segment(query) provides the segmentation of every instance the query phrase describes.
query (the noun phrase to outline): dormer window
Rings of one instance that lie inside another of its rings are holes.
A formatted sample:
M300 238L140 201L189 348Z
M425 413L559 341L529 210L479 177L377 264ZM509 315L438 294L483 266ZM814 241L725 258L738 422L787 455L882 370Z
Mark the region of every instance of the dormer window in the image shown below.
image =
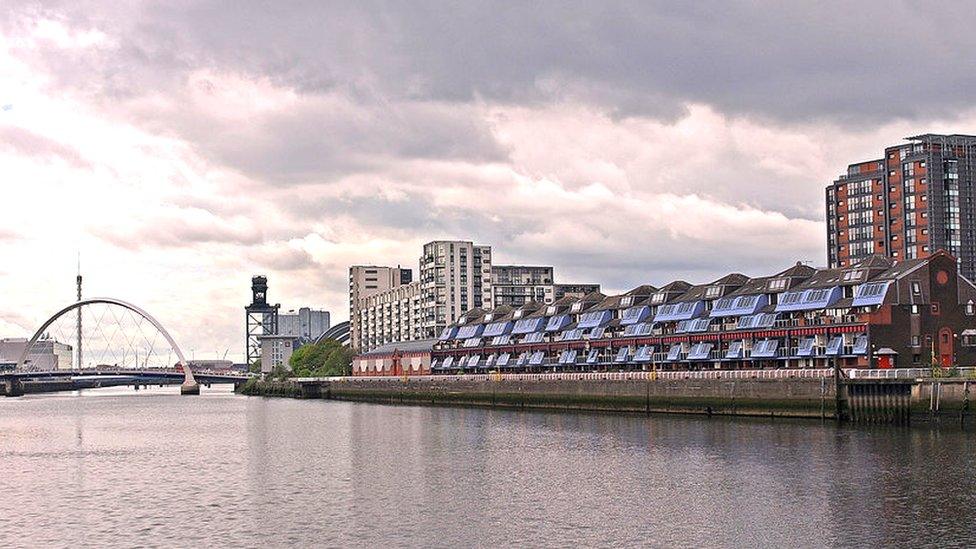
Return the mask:
M626 296L621 299L621 306L625 307L629 307L633 305L634 300L634 296Z
M716 285L715 286L711 286L706 289L705 296L707 298L715 298L721 295L722 287Z
M862 279L864 274L864 270L854 270L850 271L844 272L843 279L845 282L852 281L858 281Z
M518 319L522 318L523 314L523 310L521 309L517 309L513 314L513 318Z
M571 307L571 312L576 313L580 312L582 308L583 304L582 302L575 302Z
M465 324L467 321L467 317L465 316L461 316L458 321L459 324Z
M651 301L654 304L659 304L664 302L666 297L666 293L664 292L660 292L656 293L652 296Z
M769 282L768 287L770 291L778 291L786 289L788 281L788 278L777 278L779 279L774 279Z
M484 320L485 323L490 322L493 320L493 313L490 313L485 315Z
M548 306L546 310L546 314L547 316L551 316L555 314L556 312L556 307L551 305L549 306Z

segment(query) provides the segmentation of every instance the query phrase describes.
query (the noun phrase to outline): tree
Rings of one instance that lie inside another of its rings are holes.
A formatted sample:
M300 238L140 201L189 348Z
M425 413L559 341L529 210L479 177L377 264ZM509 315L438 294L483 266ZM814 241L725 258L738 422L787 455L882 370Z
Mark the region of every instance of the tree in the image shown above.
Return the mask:
M329 339L318 343L313 343L302 346L293 353L289 361L294 377L319 377L351 375L351 365L354 354L352 350L335 340Z
M249 373L260 374L261 372L261 359L257 359L249 366L248 371Z

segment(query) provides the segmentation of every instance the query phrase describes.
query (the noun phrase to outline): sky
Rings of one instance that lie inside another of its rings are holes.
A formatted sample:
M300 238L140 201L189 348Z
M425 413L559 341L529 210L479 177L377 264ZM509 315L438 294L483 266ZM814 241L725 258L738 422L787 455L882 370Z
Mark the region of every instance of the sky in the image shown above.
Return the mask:
M80 252L87 296L113 296L150 310L197 358L244 355L243 308L249 301L251 275L269 276L269 298L286 309L308 306L332 310L334 322L347 318L348 266L355 264L416 266L424 241L459 238L493 246L495 263L553 264L558 282L600 282L607 293L679 279L700 284L734 271L759 277L801 261L825 264L824 188L852 163L879 157L884 147L921 132L976 133L975 12L970 4L947 2L616 2L206 2L26 2L6 0L0 20L0 337L27 336L54 311L74 300L74 278Z

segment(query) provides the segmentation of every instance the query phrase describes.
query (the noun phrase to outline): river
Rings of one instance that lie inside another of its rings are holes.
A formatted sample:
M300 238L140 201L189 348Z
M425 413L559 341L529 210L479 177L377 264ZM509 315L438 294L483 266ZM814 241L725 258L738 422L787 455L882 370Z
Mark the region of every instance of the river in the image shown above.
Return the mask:
M976 446L971 432L923 427L871 429L798 421L525 412L462 408L436 408L244 397L216 388L198 397L179 397L174 388L137 391L122 388L0 399L0 543L4 546L320 546L395 547L606 546L701 547L724 546L972 546L976 541Z

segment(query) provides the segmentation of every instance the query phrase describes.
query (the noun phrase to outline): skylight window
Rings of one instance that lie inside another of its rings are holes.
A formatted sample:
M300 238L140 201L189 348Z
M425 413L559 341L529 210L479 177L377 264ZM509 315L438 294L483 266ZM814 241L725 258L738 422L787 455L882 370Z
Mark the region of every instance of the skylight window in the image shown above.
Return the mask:
M858 307L863 306L878 305L882 304L891 281L877 282L862 284L856 288L854 297L853 306Z

